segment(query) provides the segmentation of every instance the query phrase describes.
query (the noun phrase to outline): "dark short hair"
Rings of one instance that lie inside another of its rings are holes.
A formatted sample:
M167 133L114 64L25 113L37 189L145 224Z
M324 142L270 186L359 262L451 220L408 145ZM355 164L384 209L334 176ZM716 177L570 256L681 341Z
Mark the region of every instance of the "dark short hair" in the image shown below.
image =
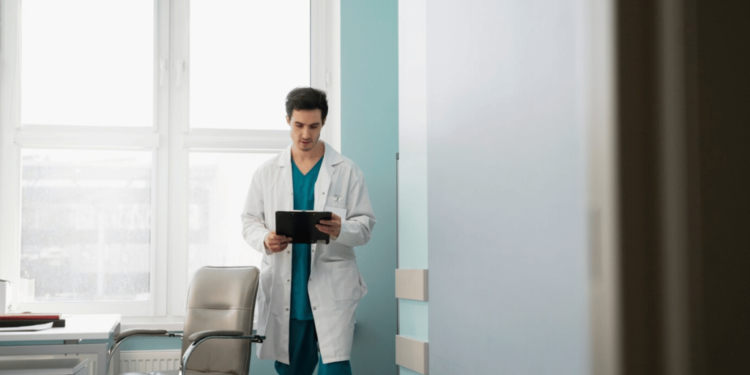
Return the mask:
M321 111L322 120L325 121L328 110L327 98L325 92L311 87L298 87L290 91L286 98L286 112L288 117L291 118L293 110L311 110L320 109Z

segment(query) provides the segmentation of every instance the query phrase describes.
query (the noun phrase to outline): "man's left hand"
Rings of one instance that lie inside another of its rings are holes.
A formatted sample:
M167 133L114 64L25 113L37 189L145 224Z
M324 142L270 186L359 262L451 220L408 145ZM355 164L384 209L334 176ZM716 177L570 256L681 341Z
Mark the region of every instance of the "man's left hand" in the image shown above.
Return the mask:
M339 236L341 229L341 217L333 213L332 214L332 220L321 220L319 224L316 224L317 229L322 232L328 234L331 238L335 240Z

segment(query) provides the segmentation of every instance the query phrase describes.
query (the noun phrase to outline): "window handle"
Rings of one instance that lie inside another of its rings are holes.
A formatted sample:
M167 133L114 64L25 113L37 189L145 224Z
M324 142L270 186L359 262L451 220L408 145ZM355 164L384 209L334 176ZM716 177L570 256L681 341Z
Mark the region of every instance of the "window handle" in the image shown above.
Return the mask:
M176 83L177 87L181 85L182 78L184 73L186 69L186 64L185 60L179 60L176 64L177 72Z
M167 64L166 59L162 58L159 61L159 85L162 86L166 83L167 75Z

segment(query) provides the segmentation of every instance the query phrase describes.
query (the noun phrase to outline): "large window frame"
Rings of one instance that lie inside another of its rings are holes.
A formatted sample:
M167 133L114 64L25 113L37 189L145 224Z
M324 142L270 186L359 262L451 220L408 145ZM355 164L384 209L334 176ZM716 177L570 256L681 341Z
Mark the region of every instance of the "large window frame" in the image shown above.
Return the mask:
M0 4L0 182L0 278L17 282L20 274L21 224L21 150L25 148L52 148L146 150L153 152L150 272L150 299L142 302L81 302L69 303L51 302L13 303L16 311L49 311L67 313L118 313L123 315L125 323L143 326L150 323L181 322L184 313L187 292L188 172L189 155L194 152L279 152L290 143L289 132L284 130L191 129L189 122L190 62L189 45L190 0L154 0L154 126L139 128L22 124L20 117L20 66L21 0L2 0ZM340 150L339 17L339 0L310 0L311 26L311 86L327 90L330 110L322 138ZM237 207L238 221L241 207Z

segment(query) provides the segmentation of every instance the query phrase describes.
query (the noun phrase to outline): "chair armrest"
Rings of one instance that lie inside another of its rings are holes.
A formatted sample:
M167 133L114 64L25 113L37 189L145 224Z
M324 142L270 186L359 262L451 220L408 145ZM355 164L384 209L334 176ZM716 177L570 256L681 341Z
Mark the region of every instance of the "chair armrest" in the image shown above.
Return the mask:
M106 361L105 373L109 375L109 370L113 356L121 344L128 339L138 336L165 337L182 337L181 334L170 333L166 330L160 329L129 329L131 330L126 330L119 333L114 336L114 345L108 350L107 363Z
M115 342L123 340L131 336L140 335L166 335L168 331L161 329L132 329L126 330L121 332L114 337Z
M191 342L195 342L199 341L204 338L211 336L242 336L244 332L236 330L208 330L204 331L197 332L189 336L188 340Z
M183 355L182 361L180 369L181 370L185 369L189 358L198 345L209 339L234 339L247 340L253 343L263 343L266 337L258 335L248 336L244 336L242 331L230 330L216 330L212 331L207 331L197 332L189 336L188 340L192 342L191 343L186 350Z

